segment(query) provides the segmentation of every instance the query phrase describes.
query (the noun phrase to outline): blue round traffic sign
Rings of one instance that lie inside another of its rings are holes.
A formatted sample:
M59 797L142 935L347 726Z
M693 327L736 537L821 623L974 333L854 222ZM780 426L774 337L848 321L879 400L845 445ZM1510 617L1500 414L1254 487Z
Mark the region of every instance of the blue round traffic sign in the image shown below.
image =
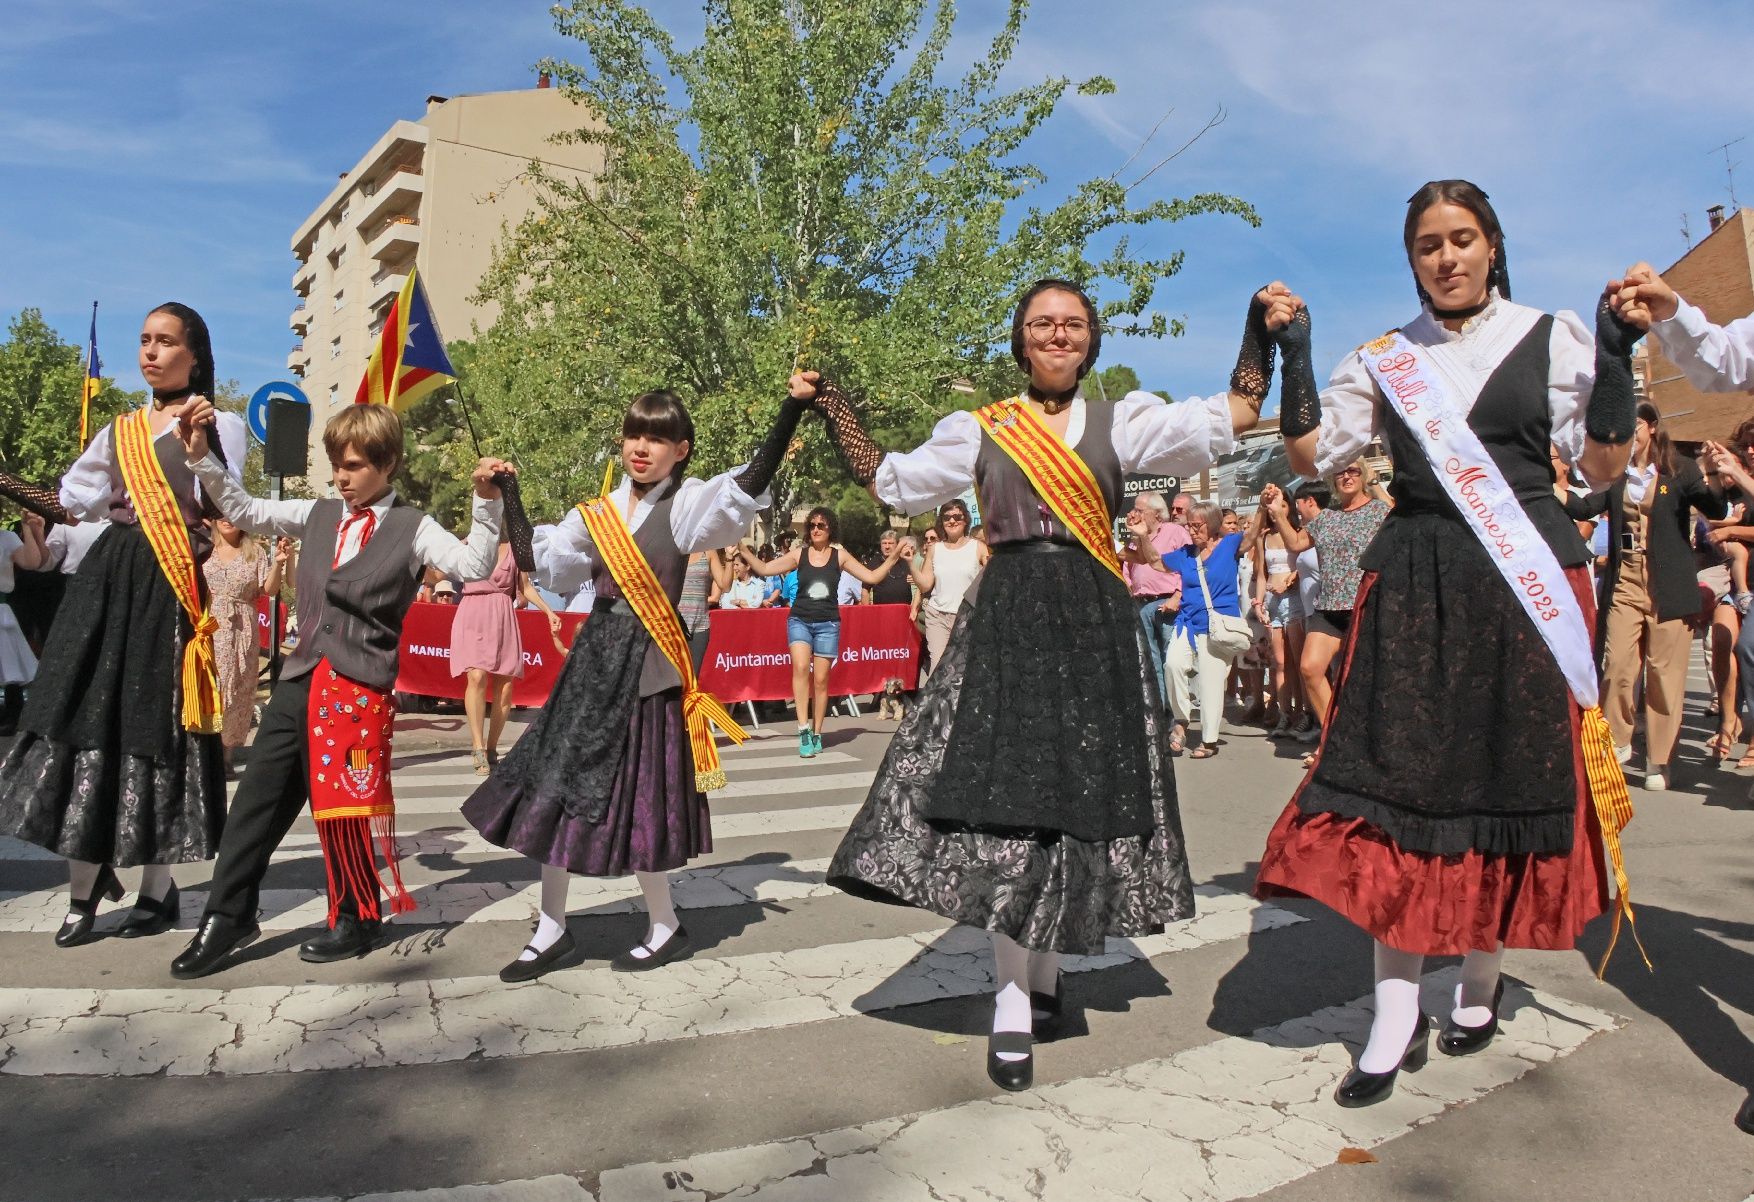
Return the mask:
M246 417L248 429L258 442L266 444L268 436L267 425L268 404L271 397L280 396L308 406L308 396L297 386L289 382L278 381L264 384L253 393L248 403Z

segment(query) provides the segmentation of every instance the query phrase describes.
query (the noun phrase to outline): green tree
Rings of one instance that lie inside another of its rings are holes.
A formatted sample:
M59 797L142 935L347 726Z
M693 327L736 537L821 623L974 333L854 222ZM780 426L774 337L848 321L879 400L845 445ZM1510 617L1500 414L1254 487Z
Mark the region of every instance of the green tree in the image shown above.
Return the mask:
M35 308L25 308L8 323L6 340L0 343L0 465L29 481L48 482L59 478L83 451L79 437L79 416L84 366L81 348L64 341ZM94 433L121 412L141 401L144 393L124 391L107 377L91 406L89 428Z
M541 202L504 240L479 292L500 316L476 341L472 387L490 449L519 456L531 509L549 512L596 488L625 404L643 389L670 386L689 401L698 429L697 470L722 469L750 453L795 366L821 367L862 393L870 425L891 432L951 407L955 380L995 395L1015 391L1019 379L1009 354L1009 308L1022 285L1047 274L1075 278L1096 288L1109 330L1161 338L1181 328L1150 308L1157 288L1180 270L1183 254L1138 255L1127 235L1196 215L1226 214L1259 224L1245 200L1209 192L1182 199L1140 199L1136 187L1158 167L1130 158L1111 174L1075 183L1057 204L1034 198L1046 175L1023 156L1027 143L1073 88L1090 97L1113 91L1109 80L1051 78L1008 92L997 87L1019 44L1027 0L1011 0L1003 27L959 79L940 80L958 6L948 0L707 0L702 44L685 52L647 12L627 0L571 0L556 7L559 32L580 42L584 60L541 63L583 105L575 140L600 146L607 159L602 175L579 183L529 165ZM775 492L782 505L820 495L841 475L813 422Z

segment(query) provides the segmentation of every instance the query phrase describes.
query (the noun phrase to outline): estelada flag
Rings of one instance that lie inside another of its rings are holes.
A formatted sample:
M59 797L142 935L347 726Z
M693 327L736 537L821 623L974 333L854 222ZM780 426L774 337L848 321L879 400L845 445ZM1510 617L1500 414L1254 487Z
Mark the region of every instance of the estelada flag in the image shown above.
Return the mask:
M96 322L97 302L94 300L88 349L86 374L83 382L80 419L80 444L82 448L89 442L89 422L91 402L102 392L102 363L98 353L96 339Z
M357 404L383 403L400 412L456 377L416 270L411 268L401 291L388 310L382 330L354 399Z

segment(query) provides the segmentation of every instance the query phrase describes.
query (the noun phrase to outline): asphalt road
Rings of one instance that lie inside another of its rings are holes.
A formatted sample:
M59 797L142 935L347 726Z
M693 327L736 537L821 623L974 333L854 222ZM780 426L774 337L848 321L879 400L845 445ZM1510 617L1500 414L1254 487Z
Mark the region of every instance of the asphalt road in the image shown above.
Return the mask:
M653 974L612 975L605 964L645 929L633 882L575 882L571 925L583 958L541 982L508 988L493 975L526 940L535 904L532 866L475 840L456 810L474 783L457 717L406 718L397 741L405 877L422 904L390 945L356 963L306 966L295 947L320 914L323 871L308 819L297 825L266 883L264 938L233 969L199 982L173 982L167 971L203 901L207 866L181 868L186 930L154 939L57 950L49 938L64 909L62 865L0 840L0 1200L338 1198L632 1200L1193 1199L1696 1200L1743 1202L1754 1189L1754 1143L1730 1119L1754 1081L1754 813L1745 779L1702 760L1703 719L1689 726L1673 792L1633 795L1639 812L1626 842L1641 936L1657 967L1648 974L1626 939L1600 982L1604 921L1577 954L1510 953L1505 1031L1488 1052L1405 1075L1390 1103L1344 1112L1328 1099L1368 1022L1369 941L1313 903L1257 904L1246 895L1266 832L1299 778L1292 748L1234 726L1215 760L1176 765L1201 914L1159 938L1111 944L1109 956L1068 964L1069 1036L1038 1049L1035 1091L1001 1096L983 1074L990 963L983 941L923 913L853 900L821 885L822 870L875 771L893 726L870 716L832 721L822 757L800 762L781 725L726 756L734 788L714 800L716 850L679 879L678 898L699 951ZM1427 1011L1441 1016L1453 960L1428 964Z

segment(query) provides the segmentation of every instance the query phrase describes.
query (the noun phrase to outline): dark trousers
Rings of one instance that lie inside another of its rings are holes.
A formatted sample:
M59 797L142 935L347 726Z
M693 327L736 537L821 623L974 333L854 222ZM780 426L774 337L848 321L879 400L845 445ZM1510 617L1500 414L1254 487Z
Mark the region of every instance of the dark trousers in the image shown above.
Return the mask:
M274 853L309 800L307 709L312 679L308 673L296 679L282 680L274 689L262 716L245 773L230 806L214 872L206 912L242 922L253 920L258 910L260 886ZM344 892L338 900L341 913L358 917L359 901ZM337 876L337 887L346 890L346 882Z

